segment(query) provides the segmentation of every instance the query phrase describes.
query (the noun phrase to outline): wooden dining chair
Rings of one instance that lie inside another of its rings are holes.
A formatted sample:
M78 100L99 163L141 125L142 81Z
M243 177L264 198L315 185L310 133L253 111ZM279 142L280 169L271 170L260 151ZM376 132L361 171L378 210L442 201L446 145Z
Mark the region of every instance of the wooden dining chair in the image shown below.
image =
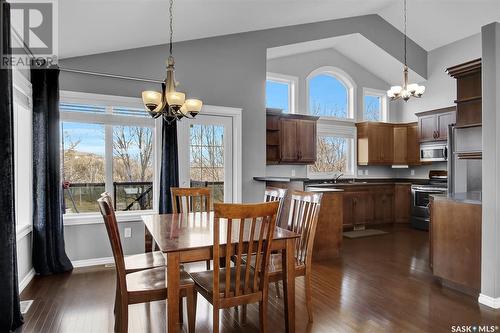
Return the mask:
M322 194L309 192L293 191L291 197L291 201L287 225L282 227L301 235L296 241L295 250L295 257L296 261L295 270L295 276L305 276L305 281L306 307L308 312L309 322L313 322L311 277L312 271L312 257L314 241L318 219ZM282 253L276 254L272 253L270 257L269 266L269 282L277 282L283 279ZM255 264L256 258L252 257L251 262L253 267L259 267Z
M161 251L152 251L154 252L140 253L142 254L129 255L124 257L125 267L126 273L129 273L146 269L158 267L162 267L166 265L164 256ZM108 192L105 192L100 195L106 201L110 208L114 211L114 207L113 202L111 196Z
M192 277L195 282L197 291L213 305L213 332L219 332L219 309L232 307L245 304L259 302L259 310L260 332L266 332L267 305L268 299L268 264L279 202L256 204L214 204L213 248L214 270L192 273ZM251 266L249 262L243 260L243 256L249 256L253 254L255 258L254 267L259 267L257 273ZM231 260L232 256L237 256L234 264L231 268Z
M116 267L117 281L117 286L115 304L115 332L119 332L124 333L128 332L128 305L163 300L167 300L166 273L166 267L160 267L142 270L127 274L125 266L125 261L117 223L115 214L107 197L102 197L97 200L103 217L110 242ZM196 303L197 295L194 287L194 283L188 273L183 270L180 273L180 297L187 297L188 319L188 324L189 332L194 332L195 328L196 310Z
M287 191L286 189L274 187L266 187L264 197L264 201L266 202L277 201L280 203L279 205L277 218L277 222L276 222L279 227L280 223L280 219Z
M171 187L171 196L173 211L174 214L180 213L203 212L210 212L212 205L211 189L207 187L199 188L185 188ZM210 271L211 264L210 260L206 260L206 269Z

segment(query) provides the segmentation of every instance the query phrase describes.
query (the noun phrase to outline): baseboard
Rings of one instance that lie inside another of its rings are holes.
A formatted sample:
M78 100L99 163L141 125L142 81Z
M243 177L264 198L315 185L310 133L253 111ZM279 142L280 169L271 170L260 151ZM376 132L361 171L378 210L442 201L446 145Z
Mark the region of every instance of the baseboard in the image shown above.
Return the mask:
M491 297L483 294L480 294L478 300L478 302L489 307L496 309L500 309L500 297L496 298Z
M73 267L77 268L82 267L88 267L93 266L104 265L114 263L114 261L113 257L104 257L100 258L96 258L72 261Z
M19 283L19 293L21 293L24 289L31 281L34 277L35 276L35 272L34 268L32 268Z

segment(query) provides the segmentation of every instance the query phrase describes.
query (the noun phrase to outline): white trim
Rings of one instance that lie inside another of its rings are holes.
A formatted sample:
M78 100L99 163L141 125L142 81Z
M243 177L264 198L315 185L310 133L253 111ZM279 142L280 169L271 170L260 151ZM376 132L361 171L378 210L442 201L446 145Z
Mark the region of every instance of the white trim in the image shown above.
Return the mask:
M99 94L79 92L77 91L72 91L60 90L60 101L67 103L75 103L91 105L110 106L116 106L136 108L144 108L141 98L137 97L131 97Z
M97 213L82 213L78 214L67 214L63 215L63 222L64 226L88 225L93 224L104 224L103 219L101 214ZM158 214L158 212L153 210L149 210L145 211L118 212L116 212L117 223L138 222L142 222L142 216L146 216L151 215Z
M298 77L284 74L271 72L266 72L266 81L271 81L288 84L288 95L289 113L293 114L298 112L298 93L299 79Z
M478 302L491 308L496 309L500 309L500 297L495 298L482 294L480 294L478 298Z
M28 225L25 225L16 230L16 241L18 242L32 232L33 228L31 224L26 224Z
M389 104L386 91L370 88L363 87L362 92L363 92L362 101L362 111L361 109L362 117L363 121L367 121L365 118L365 96L367 95L376 96L381 98L381 107L382 119L381 119L377 121L384 122L388 122L389 120Z
M79 260L72 261L72 264L74 268L86 267L104 265L110 264L114 263L114 258L112 257L104 257L100 258L96 258Z
M306 106L307 114L311 114L309 99L309 81L313 78L318 75L323 74L331 75L342 83L346 88L348 92L348 118L344 119L335 117L321 116L322 119L338 120L355 122L357 118L356 110L357 112L357 85L350 75L343 70L337 67L331 66L322 66L312 71L307 75L306 80Z
M19 283L19 292L20 294L31 281L34 277L36 274L34 268L31 268L25 276Z

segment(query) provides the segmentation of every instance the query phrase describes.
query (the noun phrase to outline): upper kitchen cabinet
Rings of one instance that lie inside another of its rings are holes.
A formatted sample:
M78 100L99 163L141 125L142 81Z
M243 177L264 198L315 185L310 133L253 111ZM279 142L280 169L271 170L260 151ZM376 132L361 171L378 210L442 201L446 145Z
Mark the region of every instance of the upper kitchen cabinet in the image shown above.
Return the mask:
M393 126L392 124L376 122L364 122L356 124L357 129L358 147L358 165L392 165L394 156L394 141Z
M438 109L424 112L417 114L418 118L418 123L419 141L423 143L424 142L431 142L446 141L448 136L448 125L455 123L456 119L456 107L447 107L449 108Z
M461 127L482 126L482 105L481 66L481 59L477 59L465 63L448 68L446 72L457 80L457 100L454 101L457 105L457 113L456 126Z
M267 142L266 156L267 164L314 164L316 160L316 124L318 117L294 114L283 114L280 110L268 109L267 114L266 128Z

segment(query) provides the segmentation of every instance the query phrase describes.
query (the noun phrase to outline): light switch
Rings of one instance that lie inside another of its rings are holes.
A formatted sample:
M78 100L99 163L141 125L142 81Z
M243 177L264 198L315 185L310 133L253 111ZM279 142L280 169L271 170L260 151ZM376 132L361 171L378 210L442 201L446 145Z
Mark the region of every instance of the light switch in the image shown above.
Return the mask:
M414 176L415 174L415 170L413 169L410 170L411 176Z
M131 236L131 228L125 228L124 231L124 237L126 238L130 238Z

